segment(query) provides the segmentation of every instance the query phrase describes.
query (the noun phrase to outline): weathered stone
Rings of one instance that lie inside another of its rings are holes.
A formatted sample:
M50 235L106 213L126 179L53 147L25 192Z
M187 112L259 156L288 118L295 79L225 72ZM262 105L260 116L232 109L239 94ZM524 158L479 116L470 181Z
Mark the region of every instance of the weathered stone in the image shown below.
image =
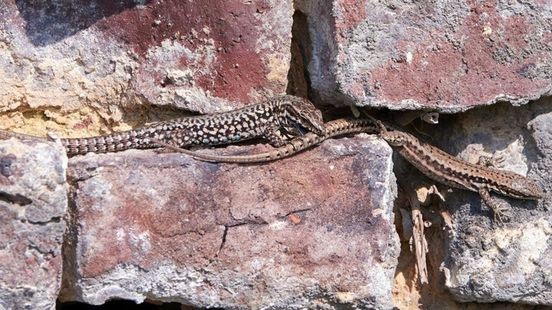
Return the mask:
M33 143L25 144L14 139L0 142L0 309L54 309L59 289L61 285L62 265L61 250L65 228L64 216L67 209L67 185L65 181L67 158L62 148L51 143Z
M297 2L296 7L307 15L313 51L309 67L310 78L313 95L326 102L355 104L394 109L436 109L444 112L463 111L471 107L507 100L515 104L521 104L552 93L552 9L548 1L517 2L513 1L437 1L413 2L389 0L383 1L358 1L340 0L328 1L302 0Z
M159 1L67 1L47 2L35 0L25 1L8 0L0 2L0 118L3 128L15 128L25 124L26 132L43 134L46 126L69 135L78 129L82 135L107 131L106 123L115 129L124 129L154 119L156 114L147 119L145 113L127 113L122 109L149 111L142 106L149 104L165 105L207 113L238 107L285 92L290 58L292 11L291 1L262 0L250 1L229 0L204 2L175 0Z
M500 200L510 205L510 221L501 225L493 220L493 212L482 203L478 193L459 190L445 192L446 187L432 182L438 186L446 197L445 205L451 213L455 223L453 237L449 242L443 266L447 286L457 300L461 301L526 303L552 306L552 218L550 214L550 195L537 202L516 199L493 195L495 199ZM552 149L551 122L552 100L547 98L521 107L515 107L505 104L476 109L460 115L443 117L441 121L442 125L430 129L430 125L416 124L420 132L432 132L431 143L470 162L477 162L479 155L492 156L503 160L501 169L513 171L527 176L537 181L547 191L551 185ZM397 175L400 181L407 182L412 175L412 170ZM430 244L430 256L437 245ZM414 178L418 180L420 176L416 174Z
M319 147L290 158L270 164L245 166L202 163L177 154L162 154L154 156L148 152L131 151L105 156L92 154L71 159L70 180L75 191L73 214L76 232L73 251L67 255L74 273L66 275L67 281L61 295L62 300L78 300L98 305L113 297L140 301L146 299L179 302L199 307L250 308L277 307L299 308L334 303L364 307L391 308L391 290L398 249L392 210L395 190L390 147L368 135L325 142Z

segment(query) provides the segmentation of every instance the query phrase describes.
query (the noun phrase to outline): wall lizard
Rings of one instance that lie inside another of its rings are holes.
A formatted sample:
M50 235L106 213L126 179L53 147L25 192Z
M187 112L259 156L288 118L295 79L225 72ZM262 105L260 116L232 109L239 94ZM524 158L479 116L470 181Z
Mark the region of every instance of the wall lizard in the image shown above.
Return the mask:
M477 192L485 204L493 210L495 218L500 221L506 217L507 206L494 200L491 195L492 192L505 196L519 199L536 200L544 197L543 191L536 182L520 174L466 162L443 151L429 144L422 142L409 133L395 129L369 116L367 116L378 124L380 137L389 143L405 159L426 176L442 184L455 188Z
M131 149L159 148L155 141L182 147L187 147L197 145L216 145L233 143L255 138L263 137L273 145L278 146L282 145L290 138L301 134L305 131L311 132L321 135L325 134L321 112L307 99L287 95L271 98L266 101L228 112L176 119L157 123L133 130L125 131L97 137L61 139L61 143L66 149L68 156L72 156L92 152L98 153L115 152ZM0 139L7 139L13 137L24 139L42 139L42 138L0 130Z

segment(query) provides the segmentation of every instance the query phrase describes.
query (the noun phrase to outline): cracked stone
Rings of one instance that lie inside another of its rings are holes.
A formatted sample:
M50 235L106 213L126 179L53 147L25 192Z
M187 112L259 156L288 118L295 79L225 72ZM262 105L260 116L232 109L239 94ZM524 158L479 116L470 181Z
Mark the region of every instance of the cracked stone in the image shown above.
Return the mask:
M0 121L4 128L19 128L23 125L28 133L42 134L46 129L60 131L64 137L70 131L105 132L107 123L122 130L149 121L140 116L149 112L148 105L170 106L195 112L211 113L243 106L253 101L260 101L285 92L290 59L291 30L293 9L291 1L237 1L195 2L175 0L155 1L121 1L49 2L30 0L26 1L0 1L0 53L1 83ZM135 112L125 114L125 109Z
M39 143L33 142L23 143L14 139L0 142L0 161L3 165L3 171L9 168L9 173L0 173L0 236L0 309L55 309L57 296L61 286L62 264L62 244L66 225L63 218L67 209L67 188L65 180L67 158L63 149L59 146L52 143Z
M325 102L353 105L389 108L395 110L425 110L434 109L440 112L456 112L504 101L519 105L552 94L552 46L552 14L549 1L533 1L521 3L517 1L429 1L421 2L385 0L381 1L359 1L337 0L328 1L300 0L294 5L307 16L312 49L308 67L313 96Z
M552 181L552 129L552 98L544 98L538 101L519 107L514 107L506 103L474 109L463 114L444 116L440 125L431 125L418 121L415 125L419 133L429 133L428 137L434 145L469 162L475 163L483 155L504 157L502 169L525 175L539 183L546 192L546 197L536 202L493 195L495 199L509 203L512 220L500 226L494 221L491 210L483 204L477 193L461 190L446 191L447 187L424 178L408 164L404 165L398 160L395 171L400 184L408 184L414 188L423 180L437 186L445 197L445 205L454 220L453 236L442 251L436 249L437 242L430 242L430 253L434 262L443 262L441 267L444 272L445 284L456 300L463 302L491 303L496 302L523 303L535 305L552 306L552 230L550 210L550 185ZM440 288L434 287L433 293L438 292Z
M179 154L155 154L151 152L129 151L117 154L80 156L71 159L69 175L74 192L74 246L67 255L68 264L75 267L66 276L69 284L62 289L61 300L101 304L111 298L131 299L141 303L144 299L180 302L198 307L247 308L280 307L307 307L338 302L362 307L391 308L391 289L399 248L393 220L392 208L396 189L392 171L391 150L386 143L367 135L324 142L321 146L287 159L263 165L235 165L202 163ZM93 176L89 174L89 167L95 167Z

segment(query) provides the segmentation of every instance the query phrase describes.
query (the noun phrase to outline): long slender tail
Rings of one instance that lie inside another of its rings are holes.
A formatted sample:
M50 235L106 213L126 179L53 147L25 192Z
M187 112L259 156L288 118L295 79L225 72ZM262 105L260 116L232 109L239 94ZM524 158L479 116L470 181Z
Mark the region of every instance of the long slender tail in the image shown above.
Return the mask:
M40 141L44 142L49 140L47 138L35 136L19 133L9 131L1 129L0 130L0 140L6 140L12 138L14 138L22 140Z
M160 147L145 137L147 128L143 130L137 130L114 133L109 135L84 138L65 138L60 140L62 145L66 150L68 156L72 156L85 154L89 152L101 153L122 151L129 149L139 149ZM0 140L5 140L13 138L30 141L40 141L38 142L50 141L50 138L41 137L18 133L0 129Z
M61 139L61 143L66 149L68 156L80 155L85 154L90 152L99 153L117 152L132 149L138 149L155 148L160 146L153 143L148 137L154 134L152 132L148 132L146 128L137 130L118 132L103 136L80 138L75 138Z

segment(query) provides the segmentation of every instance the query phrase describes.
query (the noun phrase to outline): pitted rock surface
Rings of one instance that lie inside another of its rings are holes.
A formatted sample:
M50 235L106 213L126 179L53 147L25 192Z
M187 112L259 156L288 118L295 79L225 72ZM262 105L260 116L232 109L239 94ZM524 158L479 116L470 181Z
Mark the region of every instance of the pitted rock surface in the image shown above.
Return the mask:
M79 300L98 305L113 297L141 301L145 299L175 301L199 307L261 308L270 306L295 308L332 303L391 308L391 289L398 251L393 221L392 207L395 191L390 147L368 135L325 142L320 147L276 163L246 166L201 163L177 154L152 155L145 152L129 151L110 156L89 155L72 159L70 175L72 186L76 191L74 221L78 227L74 252L74 273L67 276L72 284L64 289L62 300Z

